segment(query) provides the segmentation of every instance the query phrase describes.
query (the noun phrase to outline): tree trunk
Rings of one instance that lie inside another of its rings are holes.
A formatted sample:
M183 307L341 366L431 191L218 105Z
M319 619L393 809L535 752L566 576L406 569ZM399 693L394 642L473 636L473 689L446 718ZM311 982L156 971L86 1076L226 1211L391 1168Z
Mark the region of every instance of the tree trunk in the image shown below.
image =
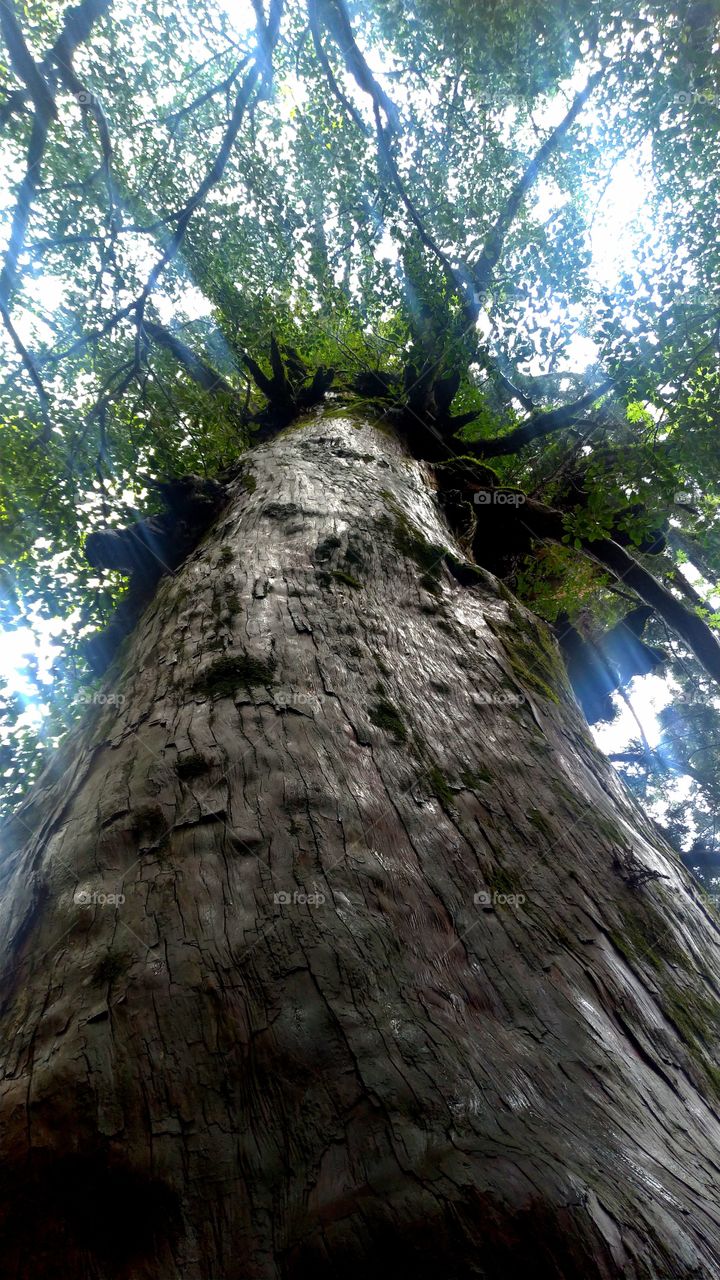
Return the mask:
M382 427L340 410L309 418L251 453L221 520L175 577L164 580L81 730L68 741L16 819L2 869L2 983L0 1128L0 1275L20 1280L281 1280L408 1276L462 1280L716 1277L720 1266L717 922L590 740L547 631L488 574L463 567L434 499L430 474Z

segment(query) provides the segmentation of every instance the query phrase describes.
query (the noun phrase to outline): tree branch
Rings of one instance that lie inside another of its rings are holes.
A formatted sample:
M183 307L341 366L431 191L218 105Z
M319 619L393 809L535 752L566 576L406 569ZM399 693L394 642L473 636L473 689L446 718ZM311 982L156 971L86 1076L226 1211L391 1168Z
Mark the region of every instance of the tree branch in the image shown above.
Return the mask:
M33 443L33 447L46 443L50 437L52 426L49 414L49 400L32 355L25 346L15 328L6 306L0 300L0 316L27 373L37 392L43 424L43 430L41 436Z
M363 135L367 135L368 130L360 115L344 93L334 74L328 57L323 46L318 0L308 0L307 6L310 29L317 58L334 95L351 118L358 129Z
M24 84L33 103L37 116L47 123L57 115L54 95L43 75L40 67L35 61L26 42L16 16L14 0L4 0L0 5L0 26L13 69Z
M370 96L376 110L382 110L392 133L401 133L401 127L399 114L395 106L373 75L355 40L344 0L316 0L316 13L330 32L338 48L347 69L363 92Z
M193 352L185 343L163 326L145 319L143 325L145 333L157 344L170 351L183 366L191 378L205 390L213 394L220 394L234 398L237 394L234 388L218 373Z
M47 78L48 92L52 93L54 107L54 94L50 87L52 67L72 67L72 58L77 47L86 41L95 22L111 5L112 0L82 0L79 4L70 5L65 11L63 25L54 43L44 56L38 68L38 72ZM21 89L10 94L0 109L0 128L17 112L24 107L28 95Z
M720 684L720 644L713 630L699 617L690 611L625 549L611 539L604 538L596 540L582 539L582 552L609 570L615 578L631 587L644 602L656 611L676 634L682 638L707 673ZM533 536L562 544L566 534L563 513L528 498L520 509L521 521Z
M217 154L205 177L180 211L174 215L175 229L162 253L151 270L139 296L117 311L96 330L79 338L64 351L49 354L43 363L54 364L113 331L122 320L133 314L139 329L144 322L144 312L147 301L164 270L173 261L181 246L193 215L203 203L209 192L221 179L240 129L252 92L261 76L267 75L267 40L277 41L284 0L272 0L270 17L259 42L259 53L244 80L237 94L231 117L227 125Z
M504 456L516 453L533 441L544 437L572 424L579 415L613 387L612 379L606 379L603 383L573 403L553 410L535 414L519 427L503 436L473 442L474 455L482 458Z
M562 121L552 132L537 152L512 190L489 233L482 252L476 264L468 266L476 296L473 305L476 309L475 321L480 311L480 300L487 289L502 252L507 234L527 193L537 180L547 160L559 147L605 72L607 63L603 63L600 69L591 76L583 90L578 93Z

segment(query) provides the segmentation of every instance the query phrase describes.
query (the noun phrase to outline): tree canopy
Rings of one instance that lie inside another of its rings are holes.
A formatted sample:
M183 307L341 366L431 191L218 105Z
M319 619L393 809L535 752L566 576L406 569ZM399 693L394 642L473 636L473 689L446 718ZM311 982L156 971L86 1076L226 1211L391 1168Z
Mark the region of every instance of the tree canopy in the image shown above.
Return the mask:
M659 811L698 869L711 867L719 839L713 757L720 741L719 497L720 279L720 72L717 0L645 3L419 0L285 0L125 5L110 0L14 5L0 6L2 88L0 135L6 183L0 233L2 627L18 671L5 682L0 750L10 805L23 793L49 747L82 712L91 686L81 643L109 615L124 587L119 574L98 575L82 553L87 534L154 508L147 477L220 473L257 438L264 409L289 371L308 393L315 370L332 370L337 392L372 395L381 411L424 418L417 389L440 377L453 378L455 431L441 456L472 456L493 468L497 483L523 492L527 540L508 535L490 567L541 616L593 638L645 600L654 610L648 636L669 655L659 741L649 743L639 716L636 740L616 755L630 782Z

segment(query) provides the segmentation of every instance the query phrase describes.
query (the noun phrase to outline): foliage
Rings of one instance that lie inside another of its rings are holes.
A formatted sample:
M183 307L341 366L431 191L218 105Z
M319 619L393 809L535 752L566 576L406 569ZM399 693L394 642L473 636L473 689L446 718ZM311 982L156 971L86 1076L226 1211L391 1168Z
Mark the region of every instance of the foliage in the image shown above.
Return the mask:
M10 53L0 117L3 165L10 190L0 227L5 257L0 283L4 374L0 390L0 622L18 649L42 632L51 657L17 658L24 677L6 686L1 747L11 802L37 770L43 751L83 709L90 692L78 644L106 618L123 585L117 576L98 577L82 559L83 538L99 526L125 524L150 507L142 474L219 473L252 441L249 420L265 404L248 377L245 355L262 362L273 334L311 368L332 367L341 388L369 368L400 377L409 360L463 375L454 409L477 416L461 433L458 454L531 426L528 440L493 460L501 481L565 512L566 546L541 546L507 564L507 582L550 622L563 610L592 630L615 623L636 598L578 551L595 536L621 537L641 559L654 532L664 529L668 547L644 562L690 610L715 625L712 590L720 567L719 444L720 71L714 6L649 0L642 7L586 0L551 7L534 0L475 4L453 0L357 0L346 10L340 0L272 0L259 27L260 6L154 1L142 7L83 0L89 27L68 60L53 60L52 48L72 12L48 0L31 0L21 15L22 35L53 100L46 120ZM678 769L690 782L688 843L713 811L709 761L717 738L717 696L693 655L658 623L656 639L672 649L672 703L663 715L663 750L623 766L648 799L669 806ZM211 376L177 355L180 341ZM549 420L543 413L575 404L578 410ZM350 23L357 58L343 33L342 21ZM48 703L40 729L31 708Z

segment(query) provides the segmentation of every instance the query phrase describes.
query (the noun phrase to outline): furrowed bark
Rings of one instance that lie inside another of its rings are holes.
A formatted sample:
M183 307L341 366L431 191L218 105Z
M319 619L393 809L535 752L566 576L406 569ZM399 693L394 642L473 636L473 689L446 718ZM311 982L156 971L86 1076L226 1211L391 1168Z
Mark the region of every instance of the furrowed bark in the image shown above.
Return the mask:
M310 417L250 453L217 526L175 576L164 580L81 730L65 745L14 823L0 875L0 934L4 948L0 1034L0 1274L19 1280L247 1280L413 1275L496 1280L525 1272L543 1280L712 1280L720 1264L718 1069L714 1060L720 1014L717 922L591 742L546 631L481 569L470 587L457 583L459 552L440 516L426 472L383 427L340 411Z

